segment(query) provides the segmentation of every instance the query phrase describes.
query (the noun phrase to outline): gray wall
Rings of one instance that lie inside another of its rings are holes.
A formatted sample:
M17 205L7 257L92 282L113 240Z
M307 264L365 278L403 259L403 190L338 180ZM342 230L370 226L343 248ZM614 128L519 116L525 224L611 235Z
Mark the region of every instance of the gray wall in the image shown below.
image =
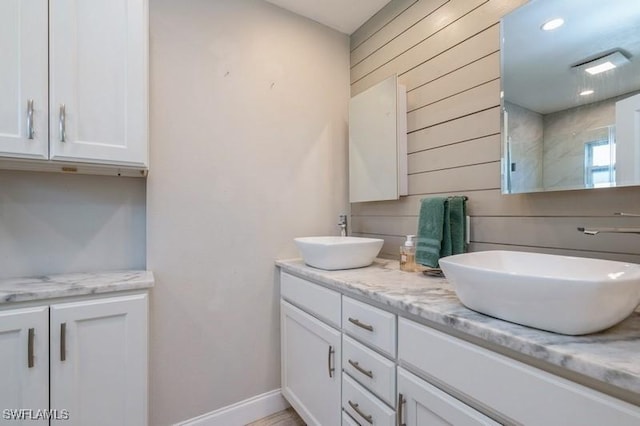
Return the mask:
M8 171L0 171L0 278L74 272L125 269L144 269L146 244L145 225L145 179L134 178Z
M158 279L151 295L150 425L164 425L187 419L280 387L279 316L279 288L275 281L274 259L299 256L292 240L297 236L337 234L337 216L348 208L346 189L347 130L349 87L349 37L259 0L150 0L151 45L151 172L148 178L148 266Z
M617 218L610 216L617 211L640 212L639 187L502 196L500 189L500 113L499 19L525 0L394 0L354 33L351 38L351 95L355 94L396 72L408 91L409 196L393 202L351 204L353 229L358 235L379 236L385 239L384 254L397 257L404 235L416 233L420 199L431 195L464 194L469 195L469 211L472 216L472 250L505 249L563 253L640 262L640 246L637 235L601 235L591 238L576 231L577 226L640 226L638 218Z

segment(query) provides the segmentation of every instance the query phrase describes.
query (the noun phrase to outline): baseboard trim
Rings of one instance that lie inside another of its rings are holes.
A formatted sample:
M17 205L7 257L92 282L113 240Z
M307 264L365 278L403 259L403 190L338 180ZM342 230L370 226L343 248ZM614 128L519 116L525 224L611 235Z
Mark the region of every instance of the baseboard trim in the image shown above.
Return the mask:
M288 408L289 405L282 395L281 389L276 389L239 402L202 415L176 424L173 426L242 426Z

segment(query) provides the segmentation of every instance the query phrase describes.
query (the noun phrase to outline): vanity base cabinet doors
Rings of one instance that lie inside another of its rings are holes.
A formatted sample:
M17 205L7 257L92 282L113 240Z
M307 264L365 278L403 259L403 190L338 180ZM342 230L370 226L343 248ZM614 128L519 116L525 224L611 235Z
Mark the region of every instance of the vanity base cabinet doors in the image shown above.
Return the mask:
M48 159L48 100L47 47L48 9L48 0L2 0L0 4L0 91L0 156L36 159Z
M52 421L51 425L80 426L86 425L99 426L105 425L141 426L147 424L147 295L135 295L59 304L50 306L50 318L51 408L69 410L69 420Z
M42 307L9 310L0 312L0 425L29 425L48 424L48 420L34 421L27 419L20 420L16 417L12 417L12 412L19 416L17 411L23 409L40 410L45 410L49 408L49 353L48 306Z
M397 374L398 400L398 424L409 426L443 426L454 425L459 426L492 425L499 426L496 422L423 380L399 367Z
M147 64L148 15L147 0L95 0L89 1L58 0L50 2L50 122L51 160L59 160L137 166L147 166L147 117L148 113Z
M283 395L308 425L341 425L341 336L340 332L288 303L281 301L281 333L282 391Z

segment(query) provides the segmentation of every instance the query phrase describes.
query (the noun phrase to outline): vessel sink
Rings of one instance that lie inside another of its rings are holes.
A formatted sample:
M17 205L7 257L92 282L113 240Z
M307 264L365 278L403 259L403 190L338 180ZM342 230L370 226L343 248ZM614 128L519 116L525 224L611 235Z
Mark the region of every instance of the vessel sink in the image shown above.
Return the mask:
M355 237L324 236L322 237L311 237L295 238L294 240L306 264L313 267L326 270L333 270L359 268L370 265L378 254L383 244L384 240L380 239Z
M631 314L640 302L640 265L622 262L523 252L499 251L487 251L461 254L440 259L440 265L447 279L454 287L458 297L465 306L475 311L508 321L557 333L572 335L593 333L615 325Z

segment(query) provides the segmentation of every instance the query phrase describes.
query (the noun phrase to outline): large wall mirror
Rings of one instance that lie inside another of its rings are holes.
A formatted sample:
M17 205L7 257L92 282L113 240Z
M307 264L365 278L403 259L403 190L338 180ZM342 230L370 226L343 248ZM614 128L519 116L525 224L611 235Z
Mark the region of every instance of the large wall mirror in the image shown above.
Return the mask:
M640 185L640 0L533 0L504 17L501 23L502 33L503 166L502 193L518 193Z

